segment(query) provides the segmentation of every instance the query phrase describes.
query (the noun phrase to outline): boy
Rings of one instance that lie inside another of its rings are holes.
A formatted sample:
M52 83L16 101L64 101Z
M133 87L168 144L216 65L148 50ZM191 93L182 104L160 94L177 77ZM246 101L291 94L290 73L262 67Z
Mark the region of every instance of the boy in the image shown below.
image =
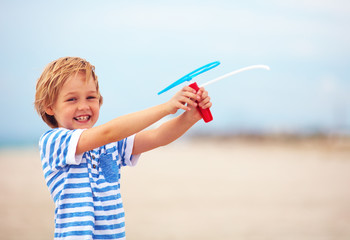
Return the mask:
M73 57L65 57L52 62L47 66L38 80L36 86L35 107L42 118L52 129L43 134L39 142L41 158L45 179L55 204L55 239L125 239L125 231L124 212L120 192L120 166L135 165L141 153L168 144L181 136L201 118L196 108L197 104L204 109L211 107L210 99L205 89L200 89L197 94L192 88L187 86L178 92L167 102L151 108L116 118L102 125L94 127L98 119L102 98L99 89L98 80L92 65L84 59ZM159 128L148 130L144 129L167 115L176 113L178 109L186 110L183 114L163 124Z

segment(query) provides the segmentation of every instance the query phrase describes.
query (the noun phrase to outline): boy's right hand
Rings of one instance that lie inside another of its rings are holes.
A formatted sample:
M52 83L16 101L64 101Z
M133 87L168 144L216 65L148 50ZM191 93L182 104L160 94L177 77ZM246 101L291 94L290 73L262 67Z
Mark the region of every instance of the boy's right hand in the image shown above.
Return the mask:
M200 96L196 94L196 91L190 87L189 86L185 86L170 99L166 104L167 104L167 108L170 114L174 114L176 113L178 109L182 109L186 111L190 111L192 109L188 106L197 107L197 105L196 100L200 100Z

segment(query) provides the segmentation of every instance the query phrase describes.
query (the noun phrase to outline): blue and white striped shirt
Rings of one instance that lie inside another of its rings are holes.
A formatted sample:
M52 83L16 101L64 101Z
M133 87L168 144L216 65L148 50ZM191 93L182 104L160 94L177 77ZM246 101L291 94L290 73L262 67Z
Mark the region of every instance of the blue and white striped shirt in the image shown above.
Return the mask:
M75 154L76 148L80 135L84 130L78 129L74 130L70 130L62 128L56 128L48 131L42 135L39 145L43 170L46 182L55 204L55 239L125 239L125 224L124 211L120 191L120 168L127 165L131 166L135 165L138 159L139 155L131 156L133 145L134 135L118 142L112 143L84 153L80 155Z

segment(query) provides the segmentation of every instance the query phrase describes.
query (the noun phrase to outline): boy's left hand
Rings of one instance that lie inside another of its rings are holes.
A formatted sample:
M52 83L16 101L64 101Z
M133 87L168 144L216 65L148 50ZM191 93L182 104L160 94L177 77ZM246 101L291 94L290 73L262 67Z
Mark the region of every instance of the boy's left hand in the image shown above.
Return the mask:
M202 87L198 90L197 95L201 98L197 100L198 102L198 106L204 109L209 108L212 106L212 103L210 102L210 98L207 91Z
M207 91L202 87L201 87L196 94L199 98L195 99L198 103L198 105L197 106L203 109L211 108L212 104L210 101L210 98ZM189 117L190 116L195 119L198 120L202 119L202 117L200 113L198 108L194 107L196 108L192 108L189 112L188 110Z

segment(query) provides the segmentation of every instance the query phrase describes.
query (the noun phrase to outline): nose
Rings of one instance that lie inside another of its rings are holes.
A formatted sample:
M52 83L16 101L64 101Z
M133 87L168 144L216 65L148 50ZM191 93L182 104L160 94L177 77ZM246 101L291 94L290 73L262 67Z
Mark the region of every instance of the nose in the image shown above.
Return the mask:
M83 100L81 100L80 102L79 100L78 109L78 110L82 110L89 109L89 105L87 101Z

